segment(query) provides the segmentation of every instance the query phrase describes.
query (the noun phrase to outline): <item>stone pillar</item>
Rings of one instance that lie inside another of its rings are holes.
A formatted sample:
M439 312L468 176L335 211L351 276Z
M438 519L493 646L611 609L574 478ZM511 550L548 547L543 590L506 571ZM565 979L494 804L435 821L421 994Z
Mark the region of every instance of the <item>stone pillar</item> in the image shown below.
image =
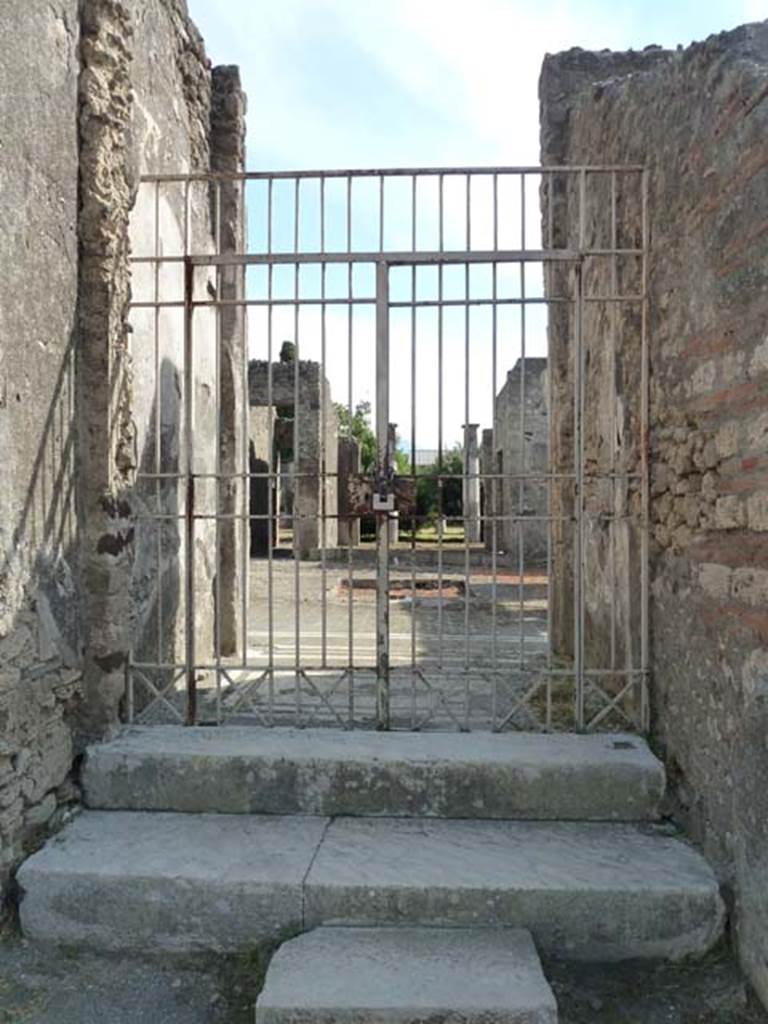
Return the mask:
M360 545L360 518L349 516L349 485L350 475L361 473L361 455L359 442L354 437L338 437L338 545L356 547Z
M481 523L481 536L486 550L492 551L495 533L493 518L496 514L496 486L494 461L493 440L494 431L491 427L482 431L481 439L480 459L481 485L480 489L481 497L481 512L483 519Z
M478 436L478 424L465 424L463 428L464 432L464 443L463 448L465 477L462 484L462 509L464 521L465 537L470 543L479 542L481 538L480 523L480 490Z
M388 426L388 441L387 445L388 467L391 479L393 480L396 469L395 455L397 442L396 424L390 423ZM389 542L392 544L397 543L399 539L399 514L396 510L395 513L388 516L388 524Z

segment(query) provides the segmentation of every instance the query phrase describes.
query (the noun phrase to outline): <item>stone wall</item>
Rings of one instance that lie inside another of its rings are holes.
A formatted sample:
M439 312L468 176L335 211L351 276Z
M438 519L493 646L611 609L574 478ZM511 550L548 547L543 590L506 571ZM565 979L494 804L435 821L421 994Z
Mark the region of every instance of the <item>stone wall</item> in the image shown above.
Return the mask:
M211 73L200 36L176 0L156 0L137 9L133 19L134 57L131 68L134 101L132 151L129 155L140 174L204 172L210 169ZM184 514L186 497L183 480L141 478L131 497L138 517L133 569L131 646L136 661L182 663L185 657L186 551ZM152 310L132 310L129 348L132 365L132 405L136 434L136 453L141 474L177 474L185 472L185 321L183 308L165 308L156 317ZM188 189L183 183L159 187L141 186L130 216L129 234L132 252L137 255L183 255L185 250L203 253L215 251L213 213L208 186L202 182ZM193 459L196 472L215 472L217 435L216 324L213 309L197 309L193 318ZM216 562L216 530L212 520L198 520L195 535L195 609L197 656L207 658L213 654ZM155 290L162 301L180 301L185 295L184 269L180 263L163 265L155 282L153 264L132 266L132 297L139 302L154 299ZM200 480L195 489L196 512L214 514L218 490L213 480ZM198 301L216 289L216 271L198 267L191 286ZM165 674L146 670L152 683L166 683ZM139 687L136 700L143 704L149 695ZM161 521L146 518L157 512L169 518Z
M337 461L338 469L338 544L342 547L358 547L360 543L360 517L351 514L350 491L350 479L360 474L362 470L360 442L352 436L339 436Z
M92 300L94 331L85 324L83 350L95 371L87 377L104 385L81 403L91 439L81 456L88 465L88 556L92 566L90 625L87 734L102 735L120 719L128 652L138 661L176 663L184 660L185 570L184 485L177 475L184 472L185 316L180 308L132 309L128 325L128 301L181 301L186 284L182 264L129 264L129 257L240 250L245 216L240 186L223 185L219 193L206 183L139 186L139 175L238 170L242 167L245 103L235 68L211 70L199 33L188 17L183 0L157 0L132 8L91 0L95 67L85 99L94 109L95 130L84 132L84 146L93 150L95 159L81 168L81 189L102 202L89 245L108 285ZM242 310L231 307L218 313L212 307L196 309L193 319L193 462L197 473L234 473L236 461L245 462L242 416L244 319ZM195 599L197 657L212 657L217 618L222 653L233 653L241 633L238 565L245 529L230 520L218 535L212 518L195 523ZM219 485L209 478L196 482L196 511L211 516L240 506L240 484L232 477ZM198 268L191 282L195 300L241 295L242 272ZM168 681L162 672L143 672L156 687ZM139 681L135 700L140 707L151 694ZM108 281L124 283L110 291Z
M293 526L295 537L295 549L301 558L318 557L319 547L336 548L338 541L338 445L339 425L328 382L321 375L319 364L309 360L280 362L270 364L265 361L252 360L249 365L249 399L252 407L268 407L270 399L274 409L282 409L297 417L298 459L292 458L296 471L293 510Z
M151 460L152 440L159 436L178 448L178 427L163 433L162 417L178 409L179 365L161 358L161 385L171 397L164 413L157 410L154 377L142 363L141 324L134 337L126 320L132 290L141 286L140 275L131 278L129 255L146 226L147 211L136 201L140 172L209 169L211 137L222 161L240 158L244 103L232 68L222 74L217 132L211 130L212 74L199 35L189 20L183 0L154 0L135 6L115 0L54 0L44 5L13 0L5 20L6 42L0 74L0 137L4 141L0 230L0 565L0 889L5 890L9 872L43 828L54 827L77 797L71 767L85 740L105 737L120 721L133 624L145 617L141 544L136 545L137 517L143 502L134 485L137 468ZM193 223L205 252L213 250L213 205L208 190L193 202ZM204 423L211 383L210 365L203 360L198 390L203 436L217 438L215 423ZM225 196L221 208L223 245L233 246L238 202ZM179 232L177 199L170 197L161 235L168 251ZM212 563L209 558L200 606L211 610ZM206 272L195 285L206 289L213 276ZM203 560L210 550L210 539L202 538ZM226 355L238 344L230 331ZM240 440L229 430L228 451ZM161 290L173 288L170 273Z
M716 865L733 905L736 939L743 964L763 999L768 1001L768 773L768 468L766 453L768 434L768 234L768 22L740 28L675 53L652 49L639 54L590 54L577 50L547 58L541 78L543 163L642 162L649 168L650 274L650 451L652 463L651 640L653 734L666 759L676 810ZM622 373L609 377L604 363L593 381L606 395L637 394L636 327L628 323L618 346ZM628 230L636 236L639 211L629 213ZM596 345L606 335L598 322L591 327ZM597 459L597 435L592 435L587 448Z
M525 363L520 359L508 373L505 383L496 397L494 431L484 431L483 474L504 474L504 480L484 480L484 506L488 514L496 517L495 534L492 521L485 522L484 537L486 549L492 550L495 539L496 550L507 555L513 565L517 565L521 554L526 567L544 565L547 559L548 513L547 486L542 481L514 479L522 474L546 473L548 468L547 362L544 358L526 357ZM522 525L522 552L520 546L521 528L511 517L520 515L520 509L531 521Z
M79 522L75 491L75 350L78 273L77 228L77 110L79 25L77 0L54 0L47 4L13 3L13 13L5 11L3 59L0 63L0 133L2 156L0 219L0 581L0 896L5 890L9 873L42 827L51 824L77 793L69 780L73 749L69 720L78 705L81 681L82 618L79 597Z

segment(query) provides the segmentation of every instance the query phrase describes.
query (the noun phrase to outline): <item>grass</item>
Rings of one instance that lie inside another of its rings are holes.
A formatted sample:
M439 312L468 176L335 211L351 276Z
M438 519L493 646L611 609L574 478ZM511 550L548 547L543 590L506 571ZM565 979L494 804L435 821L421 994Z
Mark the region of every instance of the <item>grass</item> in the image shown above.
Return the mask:
M432 524L424 524L417 527L415 531L409 530L402 523L399 530L399 540L411 542L437 544L439 540L437 525ZM443 528L441 541L445 544L464 544L464 530L462 526L450 525Z

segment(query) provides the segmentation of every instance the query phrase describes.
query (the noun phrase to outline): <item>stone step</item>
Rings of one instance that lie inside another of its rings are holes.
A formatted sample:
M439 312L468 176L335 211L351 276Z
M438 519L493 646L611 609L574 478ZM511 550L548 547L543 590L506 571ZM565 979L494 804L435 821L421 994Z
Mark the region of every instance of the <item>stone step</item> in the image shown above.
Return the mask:
M20 908L22 928L34 940L115 950L237 951L324 923L529 928L540 950L570 958L613 960L635 957L679 958L706 951L722 933L723 909L713 872L693 849L654 826L620 824L295 817L87 811L23 865L17 877L24 893Z
M61 833L23 864L17 876L23 892L20 909L23 932L30 938L43 942L112 951L224 952L245 951L257 944L303 930L303 882L327 825L327 819L317 818L114 812L83 812Z
M557 1005L546 980L530 933L516 929L392 928L320 928L283 944L272 959L256 1009L256 1024L333 1024L352 1019L358 1024L421 1024L425 1021L459 1021L471 1024L557 1024Z
M327 923L414 923L445 926L515 926L530 929L540 950L567 958L605 961L645 957L677 959L707 950L721 934L724 913L715 878L706 861L688 845L656 826L582 823L358 819L335 820L326 833L306 882L305 926Z
M641 737L621 734L564 735L471 733L467 734L345 732L326 729L195 728L159 727L129 728L115 741L89 749L83 777L86 802L91 808L201 812L410 816L503 819L605 820L655 820L665 784L664 769Z

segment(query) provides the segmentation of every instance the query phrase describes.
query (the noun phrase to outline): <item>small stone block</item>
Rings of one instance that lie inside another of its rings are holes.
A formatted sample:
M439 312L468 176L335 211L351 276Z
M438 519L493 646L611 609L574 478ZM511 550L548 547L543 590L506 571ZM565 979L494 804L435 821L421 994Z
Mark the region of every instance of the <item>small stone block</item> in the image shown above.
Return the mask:
M273 958L256 1009L256 1024L333 1024L337 1022L419 1024L428 1021L441 1021L453 1024L557 1024L557 1005L545 978L530 933L520 929L319 928L282 945Z

